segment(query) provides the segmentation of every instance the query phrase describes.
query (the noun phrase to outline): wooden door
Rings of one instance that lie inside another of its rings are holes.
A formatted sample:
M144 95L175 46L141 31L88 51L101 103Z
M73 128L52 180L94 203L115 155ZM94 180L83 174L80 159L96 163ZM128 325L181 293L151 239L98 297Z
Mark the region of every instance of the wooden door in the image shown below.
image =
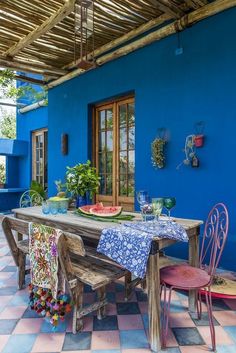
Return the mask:
M96 202L103 202L104 205L122 205L124 210L134 210L134 183L135 161L135 121L134 98L128 98L107 104L95 107L95 134L94 138L95 144L95 164L101 179L100 182L101 183L99 193L96 198Z

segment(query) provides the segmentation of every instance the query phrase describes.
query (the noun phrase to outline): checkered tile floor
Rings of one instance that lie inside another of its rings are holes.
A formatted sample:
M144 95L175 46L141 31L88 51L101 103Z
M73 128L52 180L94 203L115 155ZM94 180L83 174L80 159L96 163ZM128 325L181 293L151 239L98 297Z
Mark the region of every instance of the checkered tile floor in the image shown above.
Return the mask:
M50 324L36 314L27 307L28 299L27 289L17 291L16 268L2 234L0 238L0 352L8 353L49 352L62 352L99 353L151 353L147 337L148 331L147 299L145 294L139 290L135 291L129 303L124 302L123 286L121 282L109 286L107 295L109 300L106 319L99 321L94 314L84 318L84 331L74 336L71 332L71 317L59 325L57 332L52 332ZM195 320L194 316L190 316L187 310L187 296L183 293L174 292L171 308L170 330L168 340L168 347L164 352L175 353L197 353L209 351L210 335L205 305L203 309L204 313L201 321ZM236 353L236 300L214 300L214 315L216 328L217 346L217 353ZM84 298L85 303L93 302L94 294L87 288Z

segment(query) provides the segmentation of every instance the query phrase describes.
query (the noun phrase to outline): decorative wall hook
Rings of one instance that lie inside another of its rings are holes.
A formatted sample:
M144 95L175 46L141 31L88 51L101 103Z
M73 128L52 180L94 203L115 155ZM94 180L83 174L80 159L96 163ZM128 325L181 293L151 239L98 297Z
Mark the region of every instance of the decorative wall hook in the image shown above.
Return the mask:
M190 165L195 168L198 167L199 167L199 163L200 163L198 158L196 155L195 136L196 135L188 135L185 140L185 146L183 150L183 151L185 154L185 159L178 165L176 169L178 169L183 165Z

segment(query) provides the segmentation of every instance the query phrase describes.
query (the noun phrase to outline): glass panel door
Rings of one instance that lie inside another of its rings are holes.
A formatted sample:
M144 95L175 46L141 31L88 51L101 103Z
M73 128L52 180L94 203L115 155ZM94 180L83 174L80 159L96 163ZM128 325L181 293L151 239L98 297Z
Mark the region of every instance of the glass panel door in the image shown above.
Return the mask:
M113 204L113 168L114 140L113 112L113 105L108 105L97 109L96 116L97 134L96 138L97 142L96 150L97 150L96 163L100 178L100 186L99 195L98 199L105 204Z
M117 192L117 198L118 204L122 205L128 210L132 210L134 202L134 187L135 159L135 118L134 103L133 99L129 99L118 103L117 115L118 123L118 170L117 177L119 181L119 186Z
M95 120L95 139L96 143L95 154L95 159L100 178L100 187L99 194L96 201L109 205L121 205L128 210L133 210L134 204L134 182L135 160L135 123L134 100L132 97L121 101L117 101L110 104L101 106L96 108Z

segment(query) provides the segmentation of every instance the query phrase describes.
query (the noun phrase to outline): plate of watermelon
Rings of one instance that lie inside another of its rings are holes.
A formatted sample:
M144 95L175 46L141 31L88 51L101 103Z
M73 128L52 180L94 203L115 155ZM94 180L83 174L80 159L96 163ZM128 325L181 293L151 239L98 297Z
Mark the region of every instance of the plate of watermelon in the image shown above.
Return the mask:
M77 215L88 218L100 221L115 222L119 223L119 221L131 221L134 217L133 215L127 214L122 214L122 207L120 206L105 206L101 203L95 203L97 204L83 206L78 208L76 212Z

